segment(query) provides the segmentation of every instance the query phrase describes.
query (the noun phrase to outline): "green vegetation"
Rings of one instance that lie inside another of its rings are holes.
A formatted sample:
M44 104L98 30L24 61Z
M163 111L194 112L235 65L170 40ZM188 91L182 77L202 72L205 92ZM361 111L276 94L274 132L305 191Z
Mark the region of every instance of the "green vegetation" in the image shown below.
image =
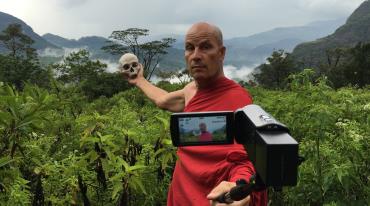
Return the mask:
M9 86L3 85L0 91L0 131L1 135L0 148L0 203L4 205L164 205L168 186L176 158L169 136L169 114L158 109L143 96L138 89L130 89L110 98L100 98L88 103L79 93L71 92L69 88L47 90L28 85L20 92ZM275 91L258 88L248 88L254 97L254 101L290 128L292 136L300 142L300 154L307 159L299 168L299 182L296 187L286 188L281 195L273 191L269 192L272 205L366 205L370 203L369 194L370 158L368 154L370 139L370 93L369 89L343 88L336 91L327 86L324 78L314 84L310 80L313 71L308 70L293 77L288 91Z
M288 91L274 91L257 88L251 88L255 103L260 105L267 111L290 128L292 136L300 142L300 154L307 159L299 168L299 181L297 186L284 190L282 197L274 192L269 194L273 200L273 205L370 205L369 191L370 171L370 158L369 154L370 144L370 91L368 87L362 89L347 87L335 90L327 86L327 78L321 78L313 84L311 80L314 74L313 70L307 70L291 77L291 83Z
M287 84L287 80L288 76L299 71L289 53L283 51L282 49L278 51L274 51L271 56L267 58L268 63L263 64L259 66L259 73L255 74L254 76L258 83L263 86L270 89L280 89L285 88Z
M0 174L0 201L1 205L117 205L163 205L165 200L167 186L169 182L171 169L175 160L174 151L168 139L168 114L156 109L139 95L137 90L131 90L109 99L103 98L90 103L81 100L79 93L71 93L66 90L49 92L43 89L27 85L23 92L19 92L9 86L3 86L0 91L1 95L0 112L1 119L0 130L1 135L0 148L1 165ZM159 187L152 187L153 183Z
M352 48L336 48L332 50L327 50L326 55L326 63L322 63L317 67L311 67L316 71L312 78L320 78L320 76L326 76L328 79L328 84L334 88L341 88L350 85L358 87L365 87L370 84L370 43L359 43ZM303 63L297 63L292 55L281 50L272 53L272 55L267 58L267 63L263 64L258 67L258 73L254 74L255 80L263 87L271 89L283 89L288 87L289 83L289 76L301 70Z
M37 54L35 49L31 47L34 41L29 37L22 33L21 25L17 24L10 24L0 35L0 46L4 46L8 51L4 54L0 54L0 81L7 82L15 85L18 89L22 89L25 81L27 81L41 85L45 86L48 82L48 71L41 68L38 61Z

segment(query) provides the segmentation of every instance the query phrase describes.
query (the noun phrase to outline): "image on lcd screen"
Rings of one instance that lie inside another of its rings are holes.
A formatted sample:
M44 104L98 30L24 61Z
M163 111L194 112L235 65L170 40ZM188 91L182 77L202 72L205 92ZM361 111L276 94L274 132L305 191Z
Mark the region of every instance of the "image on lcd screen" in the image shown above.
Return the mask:
M226 141L227 137L226 136L226 116L210 116L206 117L184 117L178 119L179 127L179 134L180 132L179 138L181 143L192 142L213 142Z

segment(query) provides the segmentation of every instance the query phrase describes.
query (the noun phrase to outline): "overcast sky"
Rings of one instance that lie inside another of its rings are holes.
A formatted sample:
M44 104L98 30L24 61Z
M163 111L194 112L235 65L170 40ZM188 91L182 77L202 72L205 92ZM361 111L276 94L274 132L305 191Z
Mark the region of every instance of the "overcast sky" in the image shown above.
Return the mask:
M188 27L192 24L199 21L206 21L218 25L223 31L225 38L241 36L246 36L278 27L291 26L299 26L317 20L326 20L347 17L365 0L251 0L188 0L184 1L170 0L0 0L0 11L13 15L23 20L39 34L52 33L68 38L77 38L94 35L107 37L115 30L121 30L133 27L145 28L150 29L150 34L184 34Z

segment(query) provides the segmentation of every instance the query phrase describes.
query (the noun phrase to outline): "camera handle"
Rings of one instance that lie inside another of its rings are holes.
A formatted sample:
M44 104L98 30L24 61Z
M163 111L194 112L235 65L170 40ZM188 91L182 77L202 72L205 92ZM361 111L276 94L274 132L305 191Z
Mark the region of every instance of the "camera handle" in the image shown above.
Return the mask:
M232 203L235 201L239 201L243 199L249 195L255 188L256 184L256 176L254 175L253 174L250 178L249 183L246 182L246 180L242 179L237 180L236 182L236 186L232 188L231 189L230 191L223 194L219 196L216 200L217 201L221 203L231 204Z

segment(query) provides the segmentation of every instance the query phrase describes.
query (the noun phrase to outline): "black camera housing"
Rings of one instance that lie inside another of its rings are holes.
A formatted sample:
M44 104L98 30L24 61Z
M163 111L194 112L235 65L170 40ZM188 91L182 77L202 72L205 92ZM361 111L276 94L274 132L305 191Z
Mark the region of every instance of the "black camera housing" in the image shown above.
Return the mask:
M257 105L249 105L240 109L235 112L235 125L236 131L235 135L237 143L244 145L250 159L254 165L259 177L266 186L280 187L283 186L293 186L297 184L297 177L299 161L298 150L298 142L290 136L288 128L283 124L279 122Z

